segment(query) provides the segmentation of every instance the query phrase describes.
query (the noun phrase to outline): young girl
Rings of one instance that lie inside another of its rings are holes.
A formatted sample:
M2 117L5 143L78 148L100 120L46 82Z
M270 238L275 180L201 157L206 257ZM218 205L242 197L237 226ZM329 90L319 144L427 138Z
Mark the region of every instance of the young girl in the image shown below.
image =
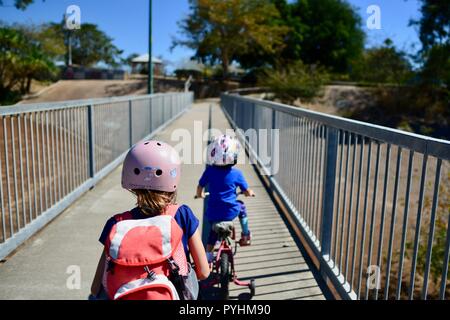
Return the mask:
M206 216L211 224L222 221L231 221L238 217L242 228L241 238L239 242L241 246L251 245L251 234L248 228L248 220L246 210L243 202L237 199L237 187L241 190L245 196L254 196L253 191L249 187L241 171L234 167L237 162L240 146L239 142L236 138L226 135L222 135L214 140L208 147L207 154L207 158L208 165L201 177L197 189L196 197L204 197L203 189L208 184L209 198L207 206ZM207 252L212 251L217 240L217 234L212 230L210 230L207 246Z
M122 170L122 187L130 191L136 196L137 204L128 214L127 219L144 219L163 214L170 205L175 203L177 187L180 179L180 160L176 151L168 144L157 141L145 141L132 146L125 159ZM209 274L209 267L198 227L199 222L189 207L181 204L173 217L183 232L182 240L186 256L189 261L189 253L191 254L195 267L195 272L199 280L207 278ZM91 288L92 295L96 296L102 292L102 284L104 288L105 261L107 254L105 249L100 258ZM106 223L99 239L104 246L109 234L118 219L117 215L110 218Z

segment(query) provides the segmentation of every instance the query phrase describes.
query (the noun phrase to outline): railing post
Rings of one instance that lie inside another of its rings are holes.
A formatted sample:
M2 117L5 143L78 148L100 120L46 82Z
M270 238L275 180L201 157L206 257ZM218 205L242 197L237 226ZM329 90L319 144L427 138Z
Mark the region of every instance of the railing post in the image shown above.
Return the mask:
M152 133L153 132L152 117L153 119L152 114L152 97L149 97L149 133Z
M95 136L94 115L94 109L93 105L88 105L88 135L89 157L89 175L92 179L93 178L95 174Z
M133 144L133 138L132 121L132 100L129 100L129 107L128 105L129 113L129 146L130 148Z
M336 166L338 146L338 129L328 127L327 130L326 151L325 160L325 173L323 185L322 210L321 240L320 238L321 248L321 254L327 261L329 258L331 248L332 230L333 216L334 196L335 188Z
M279 166L278 162L279 160L279 145L278 136L276 130L276 112L273 108L272 110L271 137L271 148L270 153L271 151L270 172L270 176L274 176L278 170Z

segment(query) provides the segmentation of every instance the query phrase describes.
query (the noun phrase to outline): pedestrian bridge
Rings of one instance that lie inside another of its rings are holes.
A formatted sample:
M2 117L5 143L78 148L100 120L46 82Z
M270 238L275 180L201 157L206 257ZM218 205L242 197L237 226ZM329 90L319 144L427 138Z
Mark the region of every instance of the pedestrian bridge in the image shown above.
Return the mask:
M0 299L86 299L102 247L97 240L105 222L112 214L134 207L134 198L120 186L120 164L128 148L141 139L161 139L183 150L182 181L177 195L178 202L189 205L200 220L203 233L209 228L203 220L204 202L194 198L195 187L206 164L195 160L205 147L209 128L224 132L233 128L246 147L238 164L258 197L245 199L253 237L251 246L237 249L237 271L239 278L256 280L256 299L449 299L449 170L450 146L449 142L233 94L223 94L221 99L193 103L192 93L171 93L134 97L125 97L6 107L0 107L0 192L1 204L0 253ZM230 299L248 299L247 290L230 285Z

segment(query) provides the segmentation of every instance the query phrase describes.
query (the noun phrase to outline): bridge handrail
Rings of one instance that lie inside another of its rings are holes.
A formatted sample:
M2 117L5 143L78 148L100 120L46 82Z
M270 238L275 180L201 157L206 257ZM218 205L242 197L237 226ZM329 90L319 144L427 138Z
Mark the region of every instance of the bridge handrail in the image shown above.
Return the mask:
M450 232L448 206L448 195L440 196L441 178L447 179L443 191L449 184L450 141L438 139L277 103L224 92L221 96L222 109L250 154L250 159L255 159L259 170L273 193L288 213L288 218L301 233L316 260L322 276L330 281L340 296L346 299L378 299L380 294L385 299L418 298L427 299L431 281L435 282L433 298L445 299L448 291L448 268L450 252ZM367 273L373 266L377 272L375 279L381 281L373 288ZM435 236L438 229L447 235L438 243ZM419 268L423 281L419 287L417 279ZM403 161L402 155L406 150L408 157ZM436 264L442 269L436 275ZM266 129L255 134L253 129ZM269 143L265 146L259 144L261 140ZM396 160L391 167L392 157ZM433 271L430 265L433 257Z
M135 143L141 140L150 138L189 108L193 101L193 92L175 92L136 96L129 96L17 105L0 107L0 259L4 258L31 236L39 230L121 163L128 149Z
M52 110L56 110L70 108L74 108L82 106L91 105L105 104L110 103L123 102L131 100L135 101L158 97L163 96L173 96L180 95L182 92L169 92L167 93L158 93L143 95L135 95L123 96L100 98L84 99L70 100L50 102L43 102L24 104L6 105L8 106L0 106L0 116L12 115L29 112Z
M427 136L396 129L383 126L360 121L323 113L271 101L263 100L244 96L236 95L239 100L255 104L255 100L260 105L268 108L295 116L306 117L334 128L354 132L376 140L397 145L411 149L418 152L424 153L441 158L446 160L450 160L450 141Z

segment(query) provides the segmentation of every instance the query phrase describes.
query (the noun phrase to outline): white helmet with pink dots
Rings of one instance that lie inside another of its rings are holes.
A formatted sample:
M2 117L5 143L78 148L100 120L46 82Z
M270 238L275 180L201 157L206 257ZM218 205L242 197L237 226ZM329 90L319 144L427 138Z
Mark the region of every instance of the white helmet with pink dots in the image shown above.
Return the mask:
M172 192L176 191L180 178L181 161L176 150L169 145L163 142L150 140L137 143L130 149L124 161L122 171L122 187L126 189L142 189Z
M240 144L237 138L226 135L221 135L213 140L208 146L207 151L207 162L209 165L224 166L229 165L233 165L237 163L238 156L240 149Z

